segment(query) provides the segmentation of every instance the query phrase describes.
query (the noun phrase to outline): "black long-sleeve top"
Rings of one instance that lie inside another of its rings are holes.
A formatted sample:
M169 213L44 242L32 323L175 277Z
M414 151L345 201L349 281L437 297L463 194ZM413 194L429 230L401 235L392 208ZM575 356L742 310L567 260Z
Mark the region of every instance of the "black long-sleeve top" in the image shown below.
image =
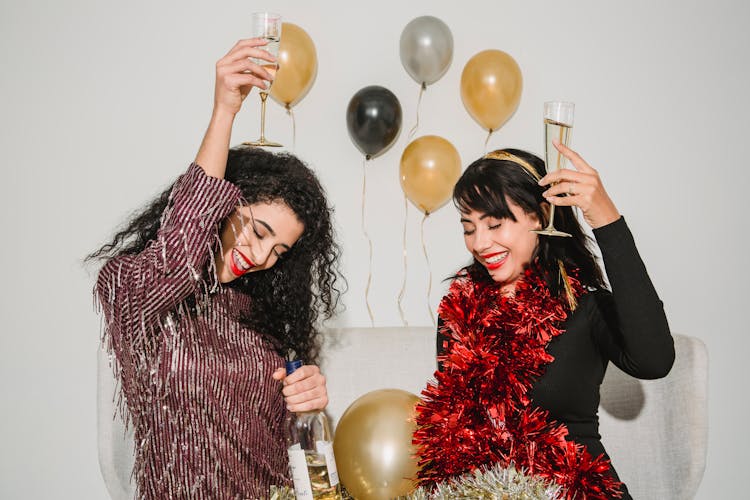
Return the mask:
M636 378L649 379L664 377L670 370L674 361L674 345L662 304L647 273L624 217L593 232L601 251L611 289L592 292L581 297L578 307L569 317L564 326L565 332L551 340L547 350L555 359L531 388L532 404L549 411L550 418L566 425L569 431L569 439L584 445L594 457L605 452L598 429L599 390L609 361ZM445 352L447 337L441 334L439 326L437 337L437 352L439 356Z

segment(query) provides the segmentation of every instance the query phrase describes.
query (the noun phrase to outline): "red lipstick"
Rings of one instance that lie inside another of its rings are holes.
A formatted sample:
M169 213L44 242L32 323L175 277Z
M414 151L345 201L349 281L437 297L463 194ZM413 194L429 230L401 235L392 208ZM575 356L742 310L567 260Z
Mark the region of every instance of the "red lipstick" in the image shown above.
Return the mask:
M497 252L493 253L479 256L484 260L485 267L490 271L495 270L501 267L506 261L509 254L506 252ZM491 263L487 262L487 258L488 259L501 254L506 254L506 256L500 260L496 262Z
M249 258L244 254L235 248L232 252L229 261L230 268L233 274L238 277L243 275L249 271L255 266ZM244 269L240 266L236 260L238 258L243 259L248 266L248 269Z

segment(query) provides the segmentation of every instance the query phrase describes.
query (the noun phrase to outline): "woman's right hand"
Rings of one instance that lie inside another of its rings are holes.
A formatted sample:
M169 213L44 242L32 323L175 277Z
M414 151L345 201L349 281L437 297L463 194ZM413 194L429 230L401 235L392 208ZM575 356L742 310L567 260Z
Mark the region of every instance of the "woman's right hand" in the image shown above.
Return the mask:
M254 86L264 90L268 88L268 84L273 78L271 74L250 58L257 58L266 61L270 64L276 64L276 58L263 48L268 42L261 38L253 38L238 41L230 51L216 63L216 75L214 105L214 111L234 115L240 110L242 103Z
M272 80L272 75L249 58L254 57L267 61L271 64L276 62L275 58L263 48L267 43L264 39L255 38L239 41L225 56L216 63L216 75L214 107L209 125L194 161L202 167L207 175L218 178L224 177L232 128L235 116L240 109L245 98L254 87L265 90L269 87L266 82Z

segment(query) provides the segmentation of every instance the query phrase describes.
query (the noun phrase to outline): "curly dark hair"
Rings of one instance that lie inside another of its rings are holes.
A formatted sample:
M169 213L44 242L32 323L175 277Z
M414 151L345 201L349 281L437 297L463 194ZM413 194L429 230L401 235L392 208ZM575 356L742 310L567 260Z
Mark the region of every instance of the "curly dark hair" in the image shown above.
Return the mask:
M535 178L520 165L512 161L482 157L469 165L454 187L453 200L458 209L465 212L475 210L495 217L516 220L508 204L509 199L528 214L535 214L545 226L548 219L548 205L542 194L547 189L538 184ZM568 268L579 268L578 277L582 285L591 289L602 289L604 285L602 273L590 248L592 241L584 232L572 208L564 206L556 206L554 224L560 230L569 233L573 237L541 237L532 259L539 267L553 295L564 298L565 290L559 275L558 260L562 261ZM541 177L546 174L545 162L532 153L521 150L508 148L503 150L532 165ZM486 269L475 260L464 271L479 279L491 279Z
M332 221L333 209L328 205L323 187L312 170L296 157L288 153L274 154L258 148L230 148L227 163L225 179L238 187L247 203L268 202L282 202L290 207L304 227L302 236L270 269L244 275L225 285L247 294L252 298L252 311L242 315L241 320L244 325L262 334L272 343L279 354L286 357L292 350L299 358L312 363L318 362L320 344L319 339L319 324L335 314L342 291L337 287L343 280L338 268L340 249L336 242ZM105 260L121 255L139 253L156 237L162 214L168 203L173 184L132 217L126 227L115 234L111 241L87 256L86 260L100 259Z

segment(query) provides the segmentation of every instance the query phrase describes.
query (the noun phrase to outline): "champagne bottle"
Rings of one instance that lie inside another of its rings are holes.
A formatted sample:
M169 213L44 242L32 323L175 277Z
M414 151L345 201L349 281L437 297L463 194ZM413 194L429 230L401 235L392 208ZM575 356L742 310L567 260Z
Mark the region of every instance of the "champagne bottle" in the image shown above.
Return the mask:
M307 412L293 413L289 422L289 444L288 451L290 466L294 484L295 495L297 500L341 500L341 490L333 451L332 436L326 415L323 411L311 411ZM287 376L303 365L300 360L287 361L286 366Z

